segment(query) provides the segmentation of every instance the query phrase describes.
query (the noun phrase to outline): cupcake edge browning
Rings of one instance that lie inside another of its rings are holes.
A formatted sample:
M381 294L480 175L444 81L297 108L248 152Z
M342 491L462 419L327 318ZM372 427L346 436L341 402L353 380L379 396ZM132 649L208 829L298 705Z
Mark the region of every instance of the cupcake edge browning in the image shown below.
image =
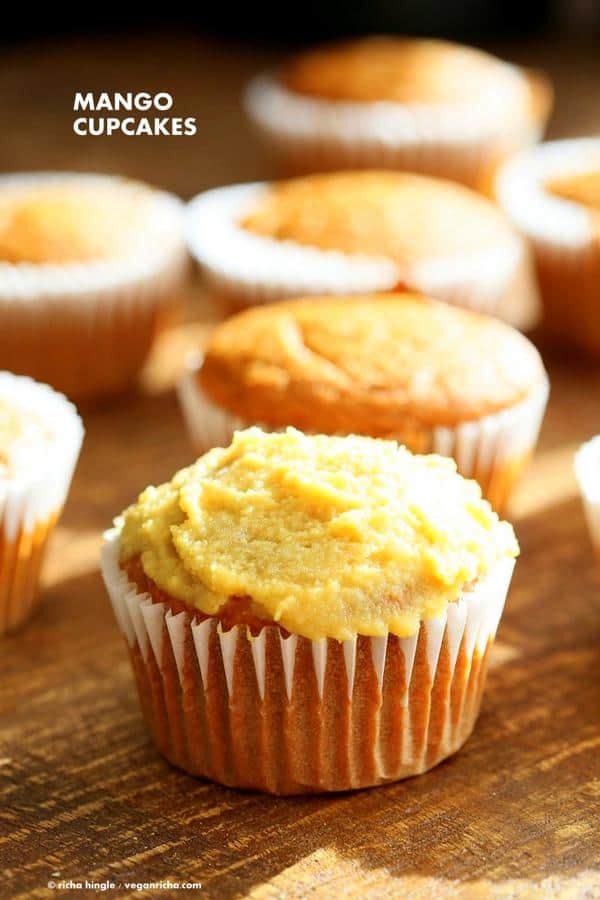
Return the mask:
M522 334L497 320L417 295L407 294L378 294L361 297L310 297L247 310L219 325L211 335L198 376L200 385L213 402L245 420L276 427L288 426L327 433L360 433L378 437L407 437L414 448L420 431L435 426L453 426L513 407L544 382L546 375L537 350Z

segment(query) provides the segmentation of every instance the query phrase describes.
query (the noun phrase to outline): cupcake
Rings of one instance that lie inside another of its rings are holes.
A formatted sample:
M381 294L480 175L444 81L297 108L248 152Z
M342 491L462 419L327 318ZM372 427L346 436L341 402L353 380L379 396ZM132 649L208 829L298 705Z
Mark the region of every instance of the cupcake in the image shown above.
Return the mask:
M600 572L600 436L596 436L581 446L575 456L575 474L577 479L582 500L587 524Z
M131 385L146 359L155 336L173 302L185 268L186 255L182 233L181 203L175 197L130 180L107 176L44 173L0 176L0 365L17 373L30 375L78 399L110 394Z
M497 162L508 154L541 138L552 103L552 90L546 78L515 67L477 49L441 41L386 36L353 40L309 50L285 62L278 71L260 75L249 84L244 103L276 165L287 175L340 169L381 167L407 170L449 178L479 189Z
M192 201L186 218L189 247L207 275L210 286L235 308L305 294L358 293L373 290L392 290L400 286L426 293L454 304L495 314L522 328L531 325L537 316L537 290L526 245L495 206L479 195L451 182L403 173L373 171L311 176L280 182L227 187L206 192Z
M332 434L355 433L398 440L415 452L453 456L462 475L478 480L486 497L496 509L502 509L536 443L547 399L548 381L538 352L523 335L500 321L413 294L349 297L314 297L246 310L216 327L209 339L203 360L192 356L179 386L179 396L193 441L199 451L228 444L235 429L254 423L272 431L291 425L305 431Z
M518 548L511 526L497 518L475 484L458 476L452 461L435 456L415 456L394 442L361 437L306 436L294 429L270 434L254 428L236 434L228 449L214 449L165 484L145 490L107 535L101 568L120 628L127 640L144 716L157 746L169 761L187 771L231 786L287 794L354 789L380 784L423 772L457 750L470 734L477 716L489 652L499 620Z
M33 613L38 597L38 578L46 546L65 501L79 453L83 435L83 427L75 409L64 397L47 386L7 372L0 372L0 636L17 628Z
M547 143L518 155L499 170L495 184L498 200L517 228L528 238L533 250L543 305L543 325L550 338L600 358L600 180L600 138L582 138Z

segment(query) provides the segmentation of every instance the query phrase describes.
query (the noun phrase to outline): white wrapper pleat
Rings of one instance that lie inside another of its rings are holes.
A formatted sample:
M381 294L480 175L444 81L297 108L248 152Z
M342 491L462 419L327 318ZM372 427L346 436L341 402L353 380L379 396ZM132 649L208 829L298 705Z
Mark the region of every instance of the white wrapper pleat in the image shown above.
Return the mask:
M186 218L186 235L191 252L202 268L212 288L228 297L239 307L268 303L296 296L315 294L356 294L391 290L401 285L456 305L496 315L523 329L528 328L536 321L539 309L536 287L526 244L508 228L491 246L476 253L466 250L451 257L433 258L401 266L386 258L309 247L290 240L282 241L253 234L238 224L260 201L261 197L269 188L268 183L254 183L210 190L199 195L189 203Z
M169 721L175 708L179 728L194 727L187 717L188 704L201 702L206 711L205 727L209 726L215 693L220 695L220 718L240 715L240 707L252 697L252 708L245 711L252 721L270 716L272 709L283 704L309 714L312 707L326 719L340 696L345 696L352 716L353 705L362 708L367 696L374 718L376 746L366 749L349 728L348 746L337 744L334 753L354 760L340 783L322 759L317 760L316 784L304 785L294 777L294 758L298 748L283 746L295 732L293 726L287 735L263 734L263 744L269 757L280 757L275 773L266 766L253 776L239 763L237 774L219 774L216 761L207 760L203 770L195 772L220 780L285 793L365 786L423 771L456 749L471 731L483 685L479 667L495 637L515 561L505 560L449 606L439 618L422 621L418 633L405 638L356 636L343 642L325 638L312 641L282 632L276 625L264 627L256 637L239 625L225 632L216 618L199 621L185 611L173 614L164 603L156 603L130 583L119 566L119 532L115 529L106 534L102 557L102 573L120 630L143 670L141 694L156 692L155 671L163 681L164 695L161 700ZM167 751L162 736L155 733L162 750L178 765L194 769L189 760L196 758L193 742L209 740L204 732L188 732L182 744L173 734ZM393 705L393 721L402 739L390 748L383 720ZM312 736L326 748L321 755L328 760L327 741L337 742L337 735ZM237 756L235 718L231 718L232 755ZM361 759L372 756L368 773L361 773ZM302 686L313 684L313 696L308 704ZM423 731L421 712L429 714L429 724ZM217 732L223 721L211 723ZM172 685L174 670L179 685ZM274 689L285 696L273 697Z
M596 436L581 446L575 455L574 464L575 472L579 487L591 539L595 549L600 555L600 436Z
M502 150L526 146L540 139L543 128L540 121L524 117L507 122L498 112L493 103L475 108L418 104L403 104L386 101L368 102L335 101L302 95L288 90L275 75L266 72L251 81L244 96L245 109L279 165L285 172L312 172L348 168L392 168L443 176L478 188L486 171ZM522 101L526 83L521 73L513 68L515 105Z

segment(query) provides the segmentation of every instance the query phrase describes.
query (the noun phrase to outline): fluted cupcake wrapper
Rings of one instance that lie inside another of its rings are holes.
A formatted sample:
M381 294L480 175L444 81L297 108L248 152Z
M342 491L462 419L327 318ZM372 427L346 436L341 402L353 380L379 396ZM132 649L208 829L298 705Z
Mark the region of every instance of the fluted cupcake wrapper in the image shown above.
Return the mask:
M436 427L418 433L418 444L408 447L415 452L434 453L454 458L459 471L464 477L477 479L483 492L497 511L503 509L524 467L535 449L548 398L549 386L546 378L521 402L503 411L451 427ZM274 430L271 426L235 416L213 402L200 385L198 374L202 364L202 357L198 354L191 354L186 361L186 366L178 384L178 395L183 415L194 446L201 453L215 446L228 446L235 431L258 424L265 430ZM404 442L404 436L400 433L397 440ZM387 434L387 438L394 439L395 434Z
M363 102L335 101L302 95L288 90L273 74L265 73L252 80L245 94L245 108L276 163L285 175L341 169L364 168L393 168L450 178L480 190L493 165L508 153L539 140L543 132L547 109L543 110L540 117L507 125L489 110L383 102ZM535 79L537 91L549 93L542 106L550 108L550 88L537 76L529 76Z
M355 294L402 289L415 290L452 304L499 316L519 328L527 329L537 321L539 310L537 291L529 253L524 241L508 229L506 237L484 250L407 264L402 266L386 258L310 247L290 240L279 240L250 233L239 224L246 214L255 207L270 186L265 182L218 188L200 194L189 203L186 215L186 235L191 252L202 267L212 289L225 297L235 309L304 295L333 294Z
M0 262L0 357L4 366L12 371L30 375L78 399L117 391L129 384L142 367L156 333L173 302L174 291L184 278L188 263L183 234L181 201L172 195L156 191L144 223L154 240L140 244L132 255L101 261L34 264ZM119 183L117 178L66 173L0 176L0 190L43 187L48 185L81 183L85 187Z
M581 445L574 458L574 467L582 501L587 525L599 568L600 568L600 434Z
M409 638L355 636L351 641L315 640L284 634L277 626L265 626L255 638L241 625L224 632L215 618L198 621L186 611L174 613L163 603L157 603L131 583L119 567L119 534L115 529L107 534L102 557L102 572L119 626L127 641L144 716L158 748L173 763L191 773L232 786L285 794L357 789L422 773L458 749L467 738L477 717L489 653L502 612L514 563L506 560L449 606L445 615L422 622L418 632Z
M74 406L62 395L26 377L19 377L0 371L0 390L5 391L18 407L32 412L48 423L55 437L51 445L39 454L30 470L15 474L0 475L0 635L17 628L29 618L38 600L38 579L47 541L52 532L66 498L83 439L83 426Z
M513 223L531 243L543 307L543 324L546 331L562 343L569 343L595 355L600 356L600 317L597 312L600 301L600 233L590 212L582 206L553 195L546 190L545 184L553 179L577 173L589 166L597 166L600 159L600 138L580 138L571 140L549 142L516 157L503 166L496 179L495 190L499 203Z

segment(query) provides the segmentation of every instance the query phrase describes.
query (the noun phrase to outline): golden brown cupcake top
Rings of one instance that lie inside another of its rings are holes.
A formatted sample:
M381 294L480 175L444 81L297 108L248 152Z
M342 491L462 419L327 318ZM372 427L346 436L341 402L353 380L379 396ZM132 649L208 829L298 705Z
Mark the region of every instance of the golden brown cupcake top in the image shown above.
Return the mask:
M210 338L200 376L201 386L213 401L245 420L275 427L291 425L304 430L328 433L358 433L403 439L413 431L437 425L451 426L502 410L524 399L545 377L541 358L531 343L517 331L499 321L412 294L374 295L357 297L312 297L254 308L237 315L217 327Z
M0 193L0 261L11 263L54 263L83 262L106 259L123 252L140 217L140 196L134 196L129 189L125 196L116 188L103 188L74 183L25 186Z
M380 171L368 171L315 175L274 183L241 222L242 227L255 234L282 241L286 240L321 249L389 258L399 264L426 259L473 253L494 246L496 242L512 236L511 229L500 212L487 200L466 188L445 180L410 174Z
M389 101L406 104L483 107L490 102L496 107L508 108L515 104L526 106L529 101L527 83L518 70L479 50L443 41L414 39L387 36L354 40L316 48L292 58L282 70L281 79L286 88L299 94L339 101Z

